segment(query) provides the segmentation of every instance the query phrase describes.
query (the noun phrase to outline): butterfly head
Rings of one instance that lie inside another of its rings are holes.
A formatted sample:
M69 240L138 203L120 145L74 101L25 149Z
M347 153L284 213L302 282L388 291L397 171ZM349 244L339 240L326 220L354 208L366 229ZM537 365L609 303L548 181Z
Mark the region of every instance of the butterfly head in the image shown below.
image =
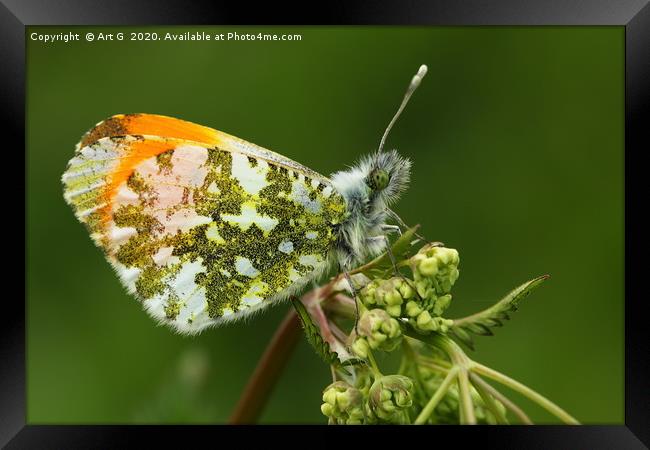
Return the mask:
M367 158L367 160L361 163L362 169L366 174L365 179L365 183L370 192L369 199L371 203L378 203L382 207L387 207L394 203L408 186L410 175L411 162L407 159L399 155L395 150L385 152L379 152Z

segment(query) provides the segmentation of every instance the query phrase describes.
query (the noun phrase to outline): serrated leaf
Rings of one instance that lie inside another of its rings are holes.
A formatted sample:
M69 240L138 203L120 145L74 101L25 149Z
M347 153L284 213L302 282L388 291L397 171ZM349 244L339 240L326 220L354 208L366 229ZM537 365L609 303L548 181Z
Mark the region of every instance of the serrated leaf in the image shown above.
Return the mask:
M471 324L467 324L466 328L471 332L475 334L488 336L493 334L486 323L469 323Z
M316 324L304 305L300 300L292 299L292 303L301 321L307 339L317 353L327 364L331 364L339 366L348 366L363 363L363 361L348 354L340 355L331 348L330 344L323 340L320 329ZM345 357L342 360L341 356Z
M398 262L407 258L414 254L416 248L415 244L421 243L420 239L416 237L416 232L420 225L417 225L405 231L402 235L395 241L391 247L391 251L397 263ZM376 258L358 269L358 271L370 276L382 276L385 272L393 270L392 262L388 253L384 252Z
M456 319L450 329L455 336L462 342L470 348L474 350L472 334L479 335L493 335L490 327L499 327L503 325L502 321L510 319L510 313L517 311L519 302L526 297L545 280L549 278L549 275L543 275L527 282L516 288L495 304L488 309L464 318Z
M489 327L501 327L503 326L503 322L497 318L489 318L485 320L485 324Z

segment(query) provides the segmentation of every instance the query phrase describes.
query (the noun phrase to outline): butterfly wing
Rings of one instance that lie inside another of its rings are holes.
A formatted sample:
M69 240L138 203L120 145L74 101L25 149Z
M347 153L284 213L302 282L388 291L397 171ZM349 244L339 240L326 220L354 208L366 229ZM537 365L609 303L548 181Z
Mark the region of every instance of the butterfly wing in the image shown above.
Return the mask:
M272 151L223 132L197 124L167 116L140 113L138 114L123 114L115 115L99 123L82 137L81 141L77 146L77 150L104 137L131 135L148 135L186 140L202 143L207 147L215 146L226 151L241 153L266 160L301 173L310 178L322 181L329 186L330 182L326 177L292 160Z
M84 137L63 176L64 196L80 221L86 224L95 243L101 247L127 289L139 298L150 315L182 332L193 333L225 321L238 319L298 291L327 268L335 238L334 229L344 215L344 202L325 177L311 177L312 171L299 170L299 164L275 154L261 153L258 147L233 137L224 141L197 142L187 138L209 140L206 136L165 133L154 127L153 132L178 135L173 137L121 133L131 129L98 133L99 125Z

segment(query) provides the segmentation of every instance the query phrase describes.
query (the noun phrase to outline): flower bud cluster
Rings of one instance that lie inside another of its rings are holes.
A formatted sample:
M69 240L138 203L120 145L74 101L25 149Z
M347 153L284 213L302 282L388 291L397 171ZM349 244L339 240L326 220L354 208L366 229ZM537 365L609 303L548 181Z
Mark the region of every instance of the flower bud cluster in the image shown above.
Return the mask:
M516 309L517 302L548 276L539 277L516 289L490 309L456 322L443 317L452 300L451 290L459 276L459 256L457 250L426 243L415 255L410 250L412 231L393 246L397 251L379 257L334 282L327 289L317 290L303 302L311 302L316 320L302 320L314 338L312 343L331 366L334 380L323 392L321 410L331 424L447 424L470 423L487 424L508 423L505 406L499 399L507 404L508 400L481 382L479 365L472 362L447 332L452 328L454 337L471 347L472 341L468 334L491 334L488 327L499 325L507 313ZM374 351L392 352L399 348L403 351L396 374L384 375ZM342 292L357 285L355 302ZM351 331L344 331L352 316L357 319ZM301 319L307 314L297 306ZM322 346L335 351L325 352L320 351ZM390 258L394 271L387 265ZM397 263L394 255L402 255ZM322 300L318 295L322 291Z
M331 384L324 390L322 398L321 412L328 417L330 424L360 424L364 423L364 416L365 418L363 395L359 390L343 381L338 381Z
M367 284L359 293L360 300L365 306L374 310L378 308L383 310L391 317L408 321L418 331L424 333L435 331L445 333L454 322L440 317L450 304L452 298L450 292L459 275L458 267L459 261L458 252L454 249L426 245L416 254L408 260L413 276L413 280L398 276L387 279L376 279ZM362 347L366 344L358 344Z
M399 322L393 318L383 309L375 308L376 309L367 310L362 314L357 325L358 335L356 331L352 332L351 337L352 343L351 347L354 353L360 357L367 358L369 349L374 350L380 350L388 352L395 350L400 344L402 339L402 331Z
M432 246L424 246L417 254L410 258L409 264L413 273L415 288L420 298L424 300L426 310L430 311L432 315L439 316L446 310L451 301L450 291L458 278L459 274L458 266L459 258L458 252L454 249Z
M368 366L354 367L354 377L345 381L337 381L327 387L323 393L321 410L331 424L401 424L410 423L435 391L442 381L439 373L419 373L403 372L391 375L382 375L377 369L373 354L376 350L391 352L400 347L404 339L403 333L405 324L409 324L420 333L447 332L453 321L440 317L452 301L450 291L457 278L459 258L456 250L426 245L415 255L404 261L412 269L412 277L398 276L368 280L358 294L360 302L360 316L347 342L350 350L359 357L368 361ZM458 423L458 396L451 391L438 406L431 420L440 423Z
M409 417L407 411L413 404L412 396L413 384L410 378L400 375L379 376L373 380L370 374L362 371L354 386L344 381L338 381L331 384L323 391L321 411L328 418L330 424L402 424L409 423Z
M411 379L402 375L388 375L376 379L372 385L369 391L368 403L370 412L378 422L382 423L403 424L408 423L409 419L406 411L413 405L412 394L414 385Z

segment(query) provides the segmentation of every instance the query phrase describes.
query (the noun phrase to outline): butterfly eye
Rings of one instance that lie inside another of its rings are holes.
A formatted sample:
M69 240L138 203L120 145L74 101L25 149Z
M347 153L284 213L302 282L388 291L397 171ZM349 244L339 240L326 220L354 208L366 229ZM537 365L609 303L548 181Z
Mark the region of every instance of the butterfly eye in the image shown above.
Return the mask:
M368 184L371 189L379 191L385 189L389 183L390 177L387 171L382 169L374 169L370 174L367 185Z

